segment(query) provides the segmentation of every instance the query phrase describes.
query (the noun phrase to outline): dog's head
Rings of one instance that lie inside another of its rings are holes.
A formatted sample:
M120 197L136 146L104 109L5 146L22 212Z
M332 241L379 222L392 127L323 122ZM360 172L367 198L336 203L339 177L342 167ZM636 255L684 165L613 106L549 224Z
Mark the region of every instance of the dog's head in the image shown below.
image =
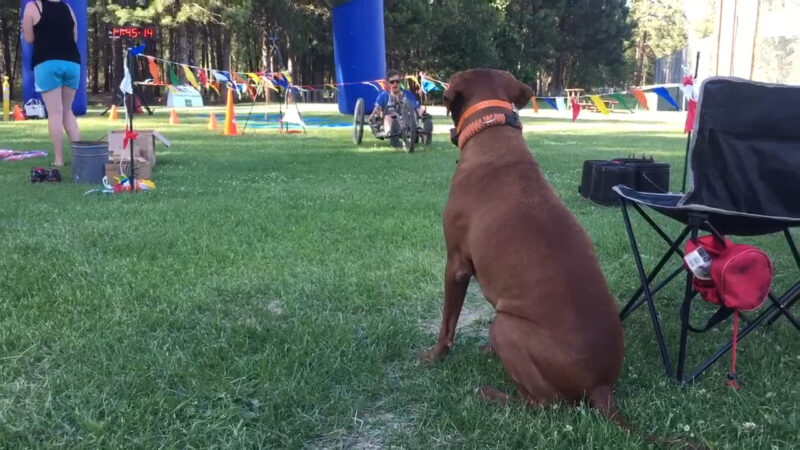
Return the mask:
M463 112L472 105L485 100L504 100L514 104L519 109L524 108L530 100L533 95L531 88L519 81L509 72L491 69L473 69L456 73L450 78L448 87L444 93L444 104L452 118L454 124L458 124Z

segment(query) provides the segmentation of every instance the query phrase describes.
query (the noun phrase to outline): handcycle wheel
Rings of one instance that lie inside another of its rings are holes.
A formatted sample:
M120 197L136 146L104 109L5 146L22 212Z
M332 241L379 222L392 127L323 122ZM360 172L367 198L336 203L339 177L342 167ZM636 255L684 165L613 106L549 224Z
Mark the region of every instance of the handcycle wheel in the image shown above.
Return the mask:
M363 136L364 118L364 102L363 98L358 98L356 102L354 110L353 129L353 142L358 146L362 141Z
M424 145L430 145L432 141L432 137L433 125L432 121L431 116L426 114L423 118L423 128L422 126L423 132L423 141L422 139Z
M410 103L407 99L403 104L403 113L401 118L402 122L402 137L404 149L409 153L413 153L418 138L416 112Z

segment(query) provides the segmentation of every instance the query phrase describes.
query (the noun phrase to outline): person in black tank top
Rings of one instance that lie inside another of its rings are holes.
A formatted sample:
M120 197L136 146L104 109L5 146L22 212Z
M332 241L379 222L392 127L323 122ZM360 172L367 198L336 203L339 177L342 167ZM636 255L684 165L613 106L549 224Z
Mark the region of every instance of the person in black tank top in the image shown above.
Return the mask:
M81 60L77 45L77 24L70 6L59 0L36 0L27 4L23 13L23 28L25 41L33 44L33 55L32 62L37 93L41 93L47 111L49 130L54 150L54 166L63 166L63 135L65 129L71 141L80 141L80 135L77 122L72 110L72 105L80 80L81 73L80 66Z

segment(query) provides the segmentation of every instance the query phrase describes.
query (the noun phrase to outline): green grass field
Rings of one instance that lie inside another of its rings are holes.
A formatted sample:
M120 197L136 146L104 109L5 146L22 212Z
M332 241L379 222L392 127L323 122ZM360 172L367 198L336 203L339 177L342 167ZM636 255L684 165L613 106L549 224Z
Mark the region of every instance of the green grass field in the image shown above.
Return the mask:
M256 130L239 137L222 137L206 130L203 116L182 113L180 127L168 127L164 108L155 117L137 117L137 127L161 130L174 144L169 150L159 144L154 193L112 196L82 195L91 185L29 183L30 167L47 163L44 159L0 163L0 448L434 448L642 448L645 434L684 436L716 448L793 448L798 446L800 347L796 332L784 319L742 340L737 366L743 388L738 393L722 385L730 363L727 356L695 384L683 389L666 379L645 309L625 321L626 360L615 391L619 405L636 432L624 433L587 408L500 406L483 404L473 391L484 383L514 391L498 359L480 354L493 313L475 285L469 291L455 348L447 360L428 369L417 364L415 354L434 343L441 314L445 255L441 218L458 152L441 133L432 146L407 155L367 136L361 147L352 145L349 129L311 130L306 136ZM525 138L550 181L592 237L612 291L621 305L638 285L619 209L596 207L576 194L583 160L647 153L672 164L672 189L679 190L685 141L679 123L588 121L525 118ZM44 122L0 123L0 148L51 150ZM798 276L780 235L756 240L774 259L778 292ZM679 281L659 297L669 343L677 344L679 299L684 285ZM731 336L730 321L710 333L690 338L690 364ZM79 121L85 138L100 137L112 127L96 114ZM651 267L663 249L654 233L641 249ZM695 324L713 309L700 304Z

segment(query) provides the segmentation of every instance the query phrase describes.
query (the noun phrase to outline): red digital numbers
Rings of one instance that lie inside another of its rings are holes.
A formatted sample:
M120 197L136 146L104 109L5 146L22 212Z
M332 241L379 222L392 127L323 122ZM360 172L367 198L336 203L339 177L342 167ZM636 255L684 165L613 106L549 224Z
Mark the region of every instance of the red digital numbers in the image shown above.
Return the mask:
M149 39L155 38L155 29L151 27L121 26L123 27L112 27L110 34L111 37L123 38L124 37L136 39L140 38Z

